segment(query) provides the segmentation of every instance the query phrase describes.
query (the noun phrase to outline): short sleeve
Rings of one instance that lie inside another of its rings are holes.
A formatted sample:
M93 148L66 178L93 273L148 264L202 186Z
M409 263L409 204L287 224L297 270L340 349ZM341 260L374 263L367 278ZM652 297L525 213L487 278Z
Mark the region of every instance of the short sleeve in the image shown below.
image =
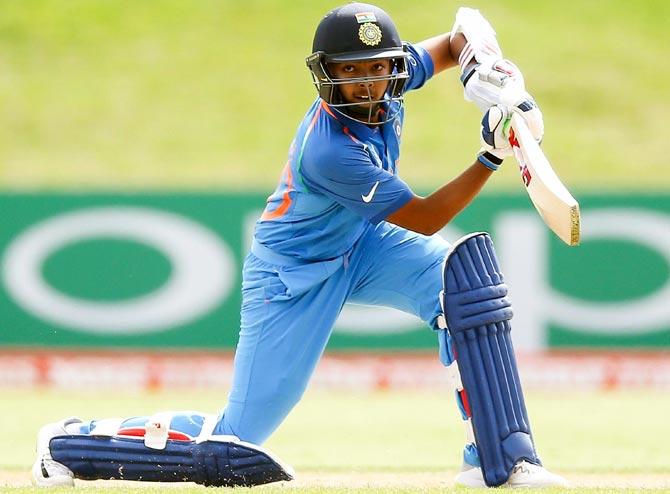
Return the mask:
M405 92L422 87L434 74L434 65L431 57L427 51L419 45L415 45L408 43L403 43L408 53L407 62L407 69L409 73L409 79L405 86Z
M347 145L330 147L325 151L304 154L301 173L308 187L331 198L346 208L367 219L374 224L378 223L407 203L414 195L407 184L396 176L374 164L367 153L364 146L352 143Z

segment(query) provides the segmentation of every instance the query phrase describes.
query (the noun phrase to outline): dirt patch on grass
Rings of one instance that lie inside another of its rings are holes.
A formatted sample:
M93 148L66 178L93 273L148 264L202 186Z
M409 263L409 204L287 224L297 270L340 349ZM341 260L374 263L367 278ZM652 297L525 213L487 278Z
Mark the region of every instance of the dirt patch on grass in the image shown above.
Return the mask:
M31 480L30 473L26 471L0 470L0 487L22 487L31 485Z
M363 489L367 487L372 488L418 488L422 489L452 487L455 472L435 473L386 473L376 472L354 473L331 473L308 472L298 474L295 480L283 485L293 488L350 488ZM561 472L568 479L572 487L593 488L670 488L670 474L573 474ZM32 485L29 472L17 471L0 471L0 487L23 487ZM138 486L143 484L133 482L103 481L89 482L77 481L78 486ZM156 487L156 483L148 483L145 485ZM179 484L169 484L170 487L178 487Z
M566 478L570 481L571 485L578 487L591 487L634 488L670 488L670 474L572 474L565 474Z
M285 485L295 487L341 487L362 488L366 487L379 488L387 487L394 488L429 488L452 487L454 484L453 480L456 472L438 473L329 473L315 473L299 473L295 480ZM572 487L599 488L670 488L670 474L574 474L559 472L567 478Z

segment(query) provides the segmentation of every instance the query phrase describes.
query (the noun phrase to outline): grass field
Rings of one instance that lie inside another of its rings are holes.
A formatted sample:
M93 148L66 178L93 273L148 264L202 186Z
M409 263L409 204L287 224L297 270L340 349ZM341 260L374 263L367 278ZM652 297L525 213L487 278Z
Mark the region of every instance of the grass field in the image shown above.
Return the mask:
M275 184L296 126L315 94L304 64L316 22L339 1L217 0L135 2L128 0L35 0L28 2L3 2L0 28L0 188L61 188L144 189L148 188L271 189ZM544 110L546 123L545 150L569 185L585 189L616 187L662 190L670 189L670 170L661 158L667 154L666 132L670 103L670 64L665 63L669 41L670 1L629 2L622 0L480 1L476 4L494 24L506 55L521 66L529 87ZM470 163L477 148L478 113L473 105L465 103L455 70L415 94L409 94L401 173L413 187L432 190ZM404 38L414 42L450 29L457 7L463 3L452 0L425 0L419 4L398 0L379 0L379 4L392 14ZM488 188L519 187L515 166L507 166Z
M309 393L266 446L296 468L298 478L293 483L257 489L261 492L350 492L437 492L453 486L453 476L459 469L463 430L449 393L393 391L361 394L351 392L318 390ZM530 393L528 405L539 451L546 465L567 477L580 492L608 492L615 488L670 490L670 450L667 446L670 430L667 413L670 408L670 396L666 393L648 391L612 392L574 392L574 394ZM33 439L40 424L73 414L86 418L150 414L161 409L196 409L214 411L226 398L203 392L155 393L3 390L0 429L3 445L0 449L0 491L16 493L30 492L28 471L33 460ZM77 492L137 492L138 483L79 482ZM204 492L201 487L181 485L183 492ZM145 484L146 492L159 492L164 488Z

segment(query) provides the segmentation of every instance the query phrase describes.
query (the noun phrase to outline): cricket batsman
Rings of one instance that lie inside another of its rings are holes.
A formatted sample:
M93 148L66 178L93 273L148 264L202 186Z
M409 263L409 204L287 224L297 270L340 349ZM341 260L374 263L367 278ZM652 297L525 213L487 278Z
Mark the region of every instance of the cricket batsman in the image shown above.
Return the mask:
M526 90L518 67L504 59L492 28L477 10L459 9L452 31L414 44L403 42L388 13L373 5L353 2L329 11L318 24L306 63L318 94L297 129L277 187L257 222L251 251L244 261L240 334L235 356L233 382L226 407L217 415L190 411L160 412L151 417L84 421L72 418L44 426L38 434L37 458L31 473L39 486L71 486L75 478L180 482L187 481L216 486L250 486L293 479L293 470L261 446L299 401L326 346L334 324L345 302L392 307L419 316L436 334L440 358L452 380L467 432L462 469L455 483L473 487L564 485L565 480L543 468L534 444L510 336L512 308L489 234L473 233L450 245L436 233L469 204L511 152L507 131L512 113L522 116L538 142L543 136L542 114ZM479 129L482 147L462 173L426 197L417 196L399 176L399 157L404 115L404 94L422 87L433 76L451 67L459 67L466 98L476 103L484 115Z

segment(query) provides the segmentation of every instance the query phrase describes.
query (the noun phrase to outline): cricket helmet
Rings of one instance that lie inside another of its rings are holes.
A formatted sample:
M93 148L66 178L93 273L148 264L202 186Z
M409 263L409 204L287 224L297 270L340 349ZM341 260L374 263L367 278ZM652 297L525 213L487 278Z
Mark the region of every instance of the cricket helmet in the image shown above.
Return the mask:
M393 111L387 111L382 121L372 122L372 105L368 105L370 111L367 124L380 124L391 120L399 112L403 102L403 88L409 76L407 70L406 59L408 55L393 21L385 11L373 5L361 3L351 3L335 9L326 14L317 27L314 37L311 55L307 57L306 62L319 95L327 104L346 114L362 103L348 103L343 100L338 86L345 84L376 82L382 80L388 81L388 86L383 99L370 102L380 105L386 103L390 109L392 102L398 102ZM388 58L391 62L391 73L384 76L349 78L340 79L332 77L328 69L328 63L356 62L377 60Z

